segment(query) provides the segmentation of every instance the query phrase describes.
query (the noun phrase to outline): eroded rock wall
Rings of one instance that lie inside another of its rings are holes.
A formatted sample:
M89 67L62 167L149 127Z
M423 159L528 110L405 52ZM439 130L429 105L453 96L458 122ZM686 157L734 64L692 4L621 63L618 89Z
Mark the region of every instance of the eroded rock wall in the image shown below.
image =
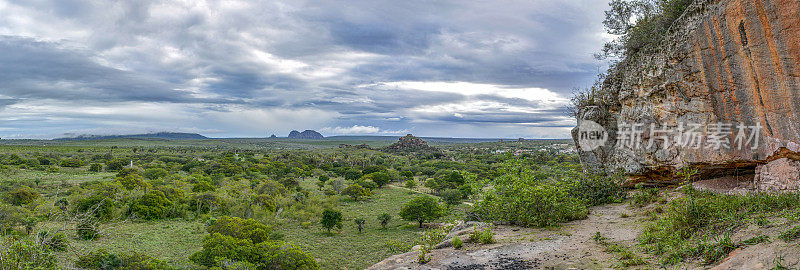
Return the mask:
M672 34L659 46L657 53L642 54L633 60L626 59L615 68L603 84L603 95L610 116L604 118L594 107L580 108L579 122L588 119L602 124L612 136L606 146L593 151L581 152L581 158L587 168L602 168L608 170L623 170L629 175L631 184L641 182L653 184L675 183L684 180L676 173L687 167L699 169L694 180L737 175L752 175L754 189L798 189L798 177L789 177L800 169L800 98L800 0L710 0L696 3L673 26ZM652 123L655 128L677 126L681 123L700 123L703 131L709 131L715 123L741 124L760 127L758 145L749 147L735 147L736 128L728 131L731 147L716 149L704 147L689 147L673 141L656 141L651 146L646 143L631 147L623 147L618 143L619 123L642 123L644 139L648 141ZM773 173L779 166L781 173Z

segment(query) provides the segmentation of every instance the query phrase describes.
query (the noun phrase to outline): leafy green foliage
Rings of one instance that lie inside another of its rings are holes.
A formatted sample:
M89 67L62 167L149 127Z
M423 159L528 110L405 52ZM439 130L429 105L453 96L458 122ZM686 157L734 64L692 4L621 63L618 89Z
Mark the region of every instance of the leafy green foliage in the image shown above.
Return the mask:
M321 225L330 233L331 229L335 228L342 229L342 213L338 211L330 209L325 209L322 214Z
M462 194L461 191L454 189L448 189L441 192L440 196L448 207L448 208L453 205L456 205L460 203L462 198Z
M19 206L28 204L40 197L39 193L27 186L23 186L14 190L7 192L4 197L5 201L13 205Z
M270 236L272 232L272 228L254 219L244 219L236 217L222 216L215 221L212 225L207 228L207 231L211 234L217 233L223 235L229 236L240 239L247 239L256 244L270 240Z
M340 194L345 195L350 197L354 200L361 200L367 198L371 196L371 191L368 189L362 187L361 185L357 184L353 184L345 188Z
M55 256L48 246L43 245L33 240L26 238L21 238L9 236L2 236L0 239L0 269L9 270L18 270L37 269L41 270L58 269L56 263L57 261Z
M419 196L406 203L401 210L399 214L404 220L419 222L419 227L422 228L423 222L435 220L445 215L445 210L435 198L428 196Z
M129 209L131 213L136 214L137 217L147 220L165 218L167 215L169 207L171 207L173 203L167 199L163 192L155 190L146 193L132 204Z
M200 251L190 256L190 260L200 265L208 267L217 267L221 266L226 262L245 262L254 266L258 269L319 269L317 262L310 256L296 246L278 241L269 241L256 244L252 243L249 239L240 239L218 233L214 233L206 237L203 242L203 249Z
M687 188L685 196L671 200L662 214L656 219L645 227L639 239L642 244L651 252L662 257L663 263L674 264L689 258L702 257L710 262L715 255L729 249L730 245L725 240L714 242L708 242L707 238L716 238L718 234L724 234L726 228L732 228L740 225L751 217L769 213L776 213L789 209L796 209L800 207L800 194L780 194L756 193L742 196L713 194L709 192L702 192Z
M608 57L612 56L623 57L631 56L640 51L651 49L657 45L669 32L672 25L694 1L690 0L612 0L609 4L611 8L604 13L606 17L603 23L609 34L619 36L617 39L605 45L600 57Z
M74 158L69 158L61 161L60 164L61 167L73 167L75 168L83 166L85 164L83 160Z

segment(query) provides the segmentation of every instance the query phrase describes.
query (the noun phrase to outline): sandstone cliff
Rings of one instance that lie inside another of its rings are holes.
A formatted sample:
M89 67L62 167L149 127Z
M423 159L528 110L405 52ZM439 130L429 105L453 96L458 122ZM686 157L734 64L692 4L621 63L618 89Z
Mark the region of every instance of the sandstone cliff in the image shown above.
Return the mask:
M599 105L578 108L578 121L591 120L605 126L610 138L604 146L592 151L579 151L586 169L622 170L630 176L629 183L665 184L682 181L677 173L685 168L698 169L694 180L718 180L728 185L747 189L770 190L798 190L800 179L800 0L701 0L689 8L672 28L672 32L654 52L624 60L615 67L604 81L598 95L602 101ZM668 140L656 140L650 135L682 123L698 123L700 132L707 134L718 127L715 123L729 123L733 128L722 130L732 147L719 149L691 146ZM617 142L623 132L621 123L641 123L643 139L656 143L624 146ZM750 147L735 147L738 125L754 126L759 143Z

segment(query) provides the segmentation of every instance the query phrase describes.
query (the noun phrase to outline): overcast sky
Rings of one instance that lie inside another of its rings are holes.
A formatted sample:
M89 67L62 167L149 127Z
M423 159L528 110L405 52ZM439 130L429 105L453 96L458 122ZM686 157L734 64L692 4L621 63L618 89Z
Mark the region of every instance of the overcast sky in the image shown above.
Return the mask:
M603 64L591 58L605 40L602 22L607 0L445 1L192 1L154 1L0 0L0 138L51 138L74 134L125 134L164 131L195 132L214 137L245 137L286 136L290 130L314 129L326 135L393 135L411 133L420 136L566 138L574 122L563 111L573 88L590 86Z

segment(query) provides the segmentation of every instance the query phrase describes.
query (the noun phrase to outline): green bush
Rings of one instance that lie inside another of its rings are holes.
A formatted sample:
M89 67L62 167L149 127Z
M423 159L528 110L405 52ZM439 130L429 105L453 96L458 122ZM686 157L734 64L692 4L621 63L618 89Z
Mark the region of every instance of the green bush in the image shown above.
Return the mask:
M91 165L90 163L89 171L92 172L98 172L102 171L102 165L98 163L92 163Z
M483 200L476 203L476 212L486 218L523 226L535 226L539 227L550 226L563 222L584 218L589 214L585 200L570 196L570 191L573 183L564 182L544 183L527 183L523 181L513 181L506 185L499 185L485 195Z
M149 184L145 182L144 181L140 175L136 174L127 174L127 175L118 177L117 176L116 181L125 188L129 190L132 190L138 187L139 188L144 188L149 187Z
M219 234L229 236L240 239L247 239L256 244L270 240L270 236L272 232L272 228L260 222L253 219L242 219L237 217L223 216L214 221L212 225L207 228L207 230L210 234L219 233Z
M193 185L192 190L193 192L202 193L202 192L215 191L216 189L212 184L206 181L199 181L199 182Z
M25 224L26 221L32 217L30 211L22 207L20 207L2 203L0 203L0 236L12 230L16 227Z
M374 172L363 176L363 178L370 179L376 184L377 184L377 187L381 187L387 184L391 181L391 176L388 174L384 172Z
M436 199L428 196L419 196L412 199L403 205L399 215L405 220L418 222L420 228L422 228L423 223L427 221L431 221L439 218L445 215L446 211L439 203Z
M75 212L83 214L89 214L94 217L100 220L105 221L110 220L113 218L116 211L116 207L114 204L114 200L108 197L105 197L98 194L90 195L90 196L78 199L75 203Z
M361 200L367 198L371 196L371 191L357 184L352 184L343 190L341 194L344 195L351 197L354 200Z
M28 204L40 197L39 193L27 186L23 186L14 190L7 192L4 197L7 202L13 205L19 206Z
M143 174L144 177L152 180L161 178L165 177L169 175L169 172L164 169L160 168L152 168L144 171Z
M120 159L112 159L114 160L110 160L106 161L106 171L119 171L123 169L127 164L128 166L128 161Z
M30 239L10 236L0 236L0 269L7 270L24 270L31 269L44 270L57 269L57 259L53 253L48 247Z
M173 203L169 200L166 197L160 190L154 190L145 194L137 200L133 202L129 208L130 213L134 214L139 218L150 220L158 219L166 217L169 209Z
M462 198L462 194L461 191L454 189L448 189L441 192L440 196L448 207L459 204L460 203Z
M417 187L417 184L415 180L414 179L410 179L405 182L405 187L409 189L413 189Z
M80 159L74 158L68 158L70 159L65 159L60 162L60 166L63 167L72 167L76 168L80 167L84 165L84 161Z
M246 262L256 267L256 269L319 269L319 267L314 259L296 246L278 241L270 241L254 244L248 239L240 239L218 233L214 233L204 238L202 250L190 256L191 261L205 267L220 267L225 261Z

